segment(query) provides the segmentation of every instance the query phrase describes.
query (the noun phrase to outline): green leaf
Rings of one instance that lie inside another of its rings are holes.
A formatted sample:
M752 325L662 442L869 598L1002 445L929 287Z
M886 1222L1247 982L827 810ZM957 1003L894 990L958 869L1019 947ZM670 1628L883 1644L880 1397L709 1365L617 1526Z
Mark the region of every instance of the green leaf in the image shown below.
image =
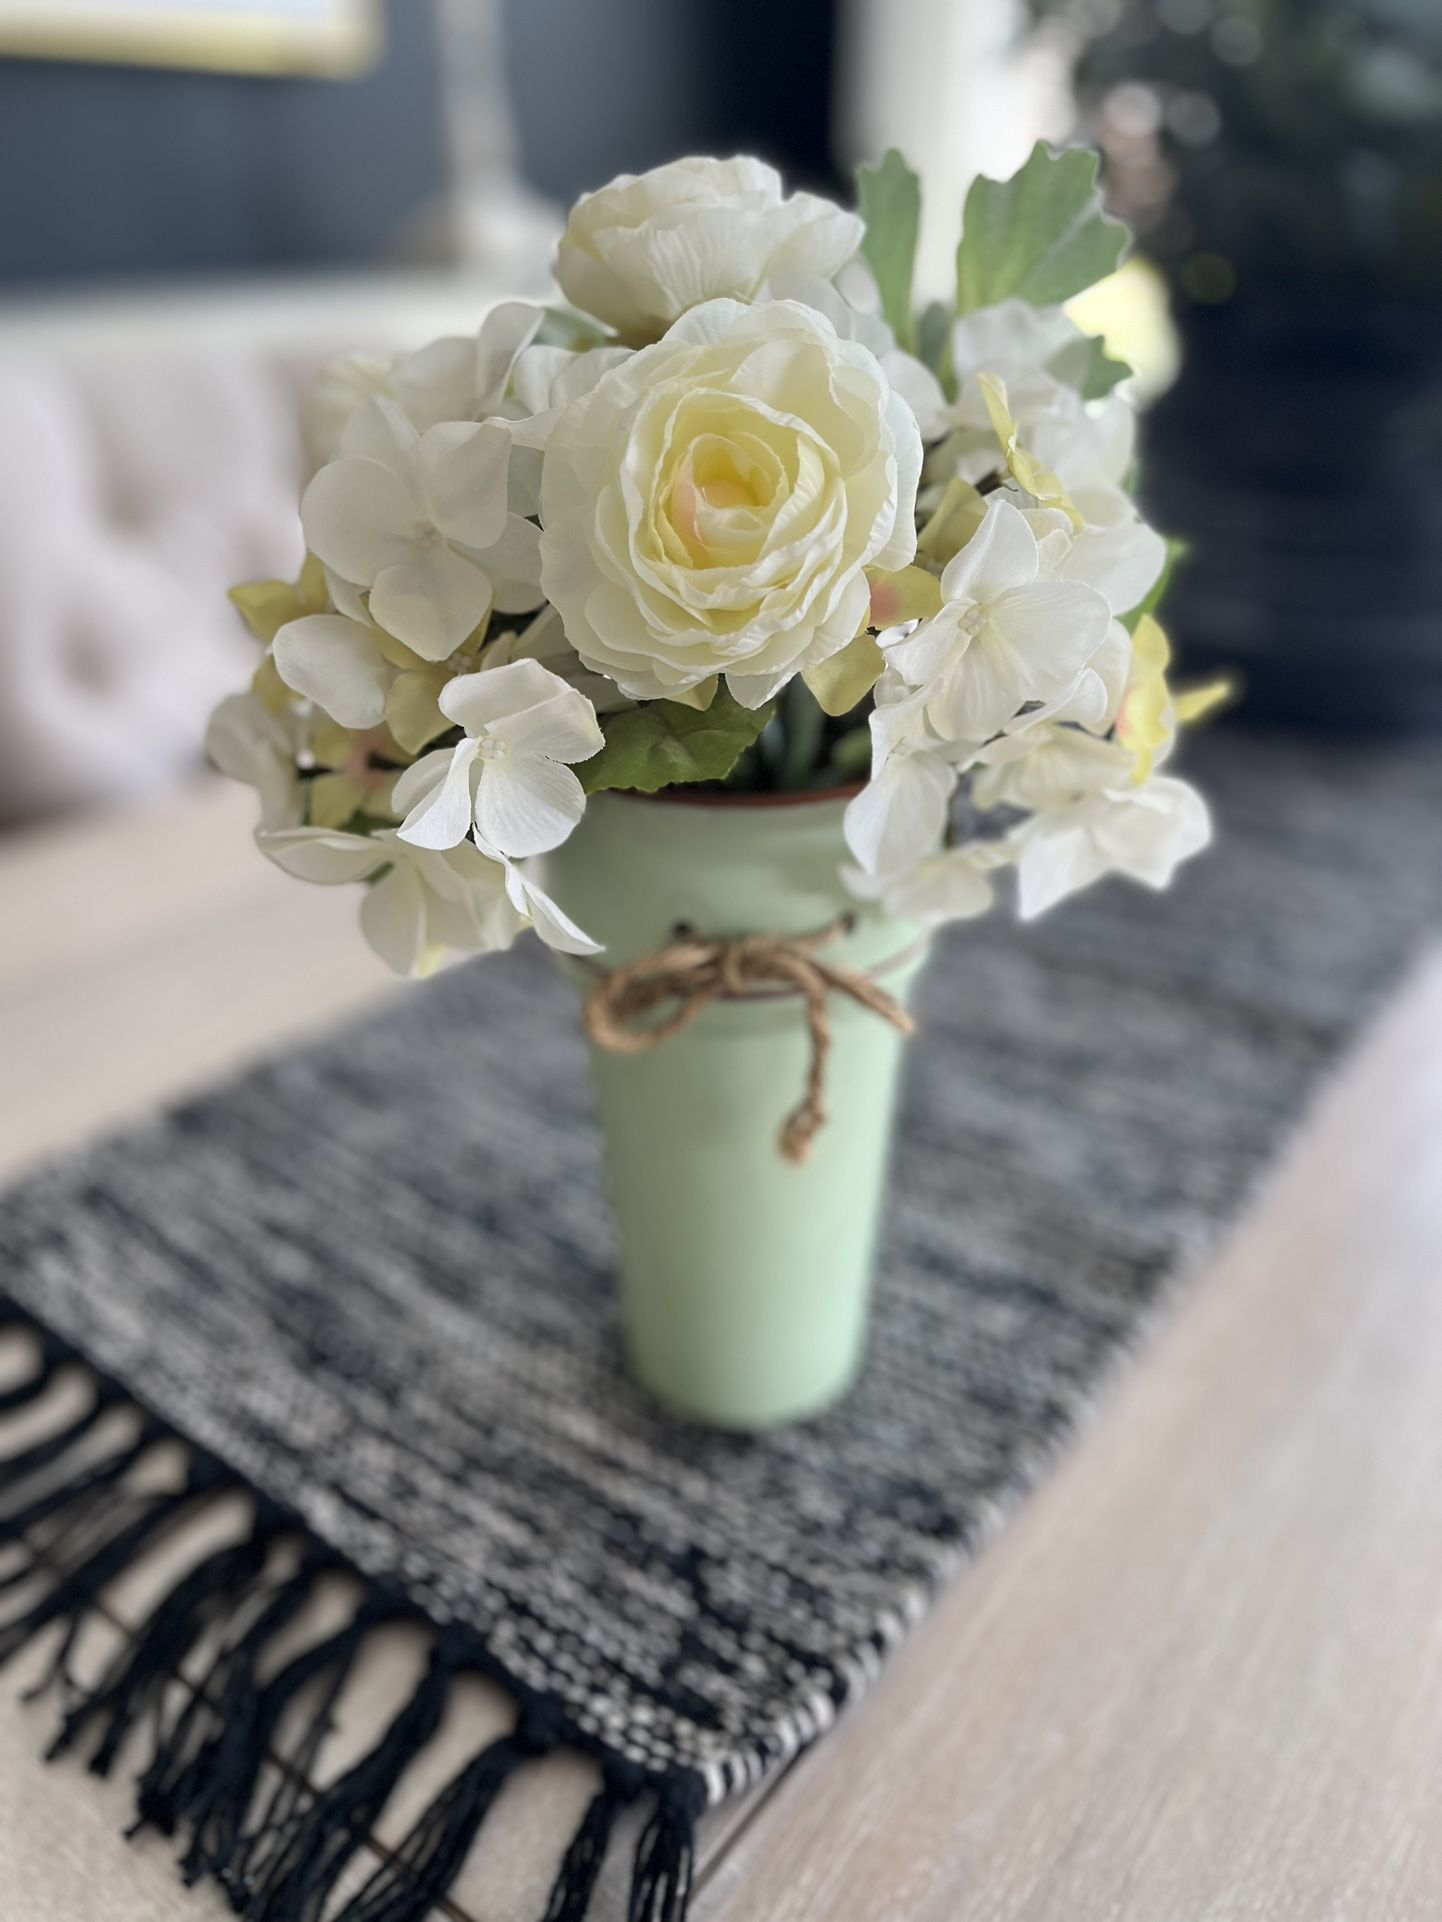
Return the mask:
M880 292L883 314L901 346L909 349L913 339L911 291L920 220L920 181L895 148L887 150L879 166L858 168L857 175L860 209L866 228L861 250L875 277Z
M951 329L954 317L950 309L945 303L937 301L929 304L922 312L917 323L915 346L918 357L940 378L948 356Z
M781 770L781 786L786 792L804 788L815 767L825 730L825 715L803 680L797 676L787 687L783 698L782 719L785 731L785 746Z
M1133 371L1127 363L1113 358L1107 354L1103 340L1097 336L1089 336L1082 345L1083 353L1080 357L1074 384L1085 401L1104 398L1122 380L1128 378ZM1073 378L1069 365L1065 371L1067 379Z
M848 731L837 739L832 748L830 766L836 778L850 781L870 771L872 744L869 726L863 725Z
M1096 187L1098 155L1086 149L1070 149L1058 154L1039 141L1022 169L1005 183L980 177L970 186L965 205L963 234L957 257L957 311L963 315L1014 297L1041 306L1064 302L1114 270L1129 237L1125 227L1103 215Z
M774 708L755 745L756 772L760 789L768 791L779 789L783 784L783 764L786 742L785 727Z
M723 685L705 711L670 701L651 702L609 717L604 721L605 744L597 754L574 769L587 794L616 787L651 793L672 785L724 779L744 751L757 739L774 711L774 702L754 711L741 706Z
M725 779L726 790L736 792L752 792L761 790L765 785L761 763L759 746L754 744L751 748L745 749Z
M591 318L568 308L548 307L544 311L544 317L536 336L536 344L562 346L573 351L583 351L608 339L607 331Z

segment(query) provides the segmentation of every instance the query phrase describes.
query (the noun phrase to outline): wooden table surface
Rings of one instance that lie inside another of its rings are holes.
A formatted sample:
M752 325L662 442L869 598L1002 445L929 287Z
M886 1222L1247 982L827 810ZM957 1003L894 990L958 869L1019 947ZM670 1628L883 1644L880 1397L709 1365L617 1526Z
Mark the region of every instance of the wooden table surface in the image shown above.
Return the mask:
M869 1697L768 1793L707 1822L694 1922L1433 1922L1442 1908L1442 953L1408 978L1325 1091L1246 1219L1113 1391L1092 1428L894 1659ZM213 783L161 806L0 840L0 1175L398 989L354 935L351 891L305 888L272 872L248 847L249 796ZM17 1700L45 1645L0 1674L0 1909L8 1922L211 1922L231 1911L214 1889L182 1890L165 1841L121 1842L132 1802L127 1770L100 1784L73 1761L41 1766L55 1705ZM449 1905L462 1922L534 1922L571 1823L591 1792L587 1763L554 1757L510 1786ZM238 1504L116 1584L82 1642L79 1666L101 1663L181 1568L245 1520ZM324 1781L364 1744L415 1675L419 1640L397 1632L370 1656L315 1772ZM509 1712L477 1683L381 1819L359 1876L395 1841L421 1798ZM61 1419L57 1398L0 1424L0 1448ZM619 1846L596 1922L625 1914ZM24 1365L11 1341L0 1372Z

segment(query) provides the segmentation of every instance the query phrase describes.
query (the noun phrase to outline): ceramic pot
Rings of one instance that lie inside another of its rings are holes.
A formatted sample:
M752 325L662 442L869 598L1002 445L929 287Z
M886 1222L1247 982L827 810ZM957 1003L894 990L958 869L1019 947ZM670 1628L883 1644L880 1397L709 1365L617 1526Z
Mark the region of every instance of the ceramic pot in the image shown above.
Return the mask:
M828 1001L834 1040L825 1074L828 1120L801 1166L784 1158L777 1144L783 1123L803 1093L811 1051L804 1003L798 993L714 1002L686 1028L642 1054L590 1050L617 1226L625 1340L634 1377L667 1407L708 1426L759 1430L814 1415L845 1394L861 1364L904 1038L890 1023L837 992ZM606 947L595 964L562 962L584 995L599 974L666 945L680 927L704 936L809 933L851 912L854 924L824 950L827 961L869 972L904 1005L926 956L920 931L850 897L842 884L844 796L682 798L673 792L654 797L607 793L592 798L580 827L546 862L546 884L564 909Z

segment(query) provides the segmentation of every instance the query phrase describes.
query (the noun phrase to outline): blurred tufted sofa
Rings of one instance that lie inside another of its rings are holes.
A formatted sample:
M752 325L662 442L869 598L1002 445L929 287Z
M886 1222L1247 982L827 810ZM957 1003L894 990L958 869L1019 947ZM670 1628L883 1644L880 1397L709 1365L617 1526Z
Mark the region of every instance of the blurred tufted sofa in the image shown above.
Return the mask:
M439 333L471 332L498 295L493 286L447 275L146 299L115 297L0 310L0 825L164 787L198 766L205 718L214 702L248 676L256 651L224 596L237 580L295 572L301 555L296 505L306 466L297 417L300 397L313 368L335 352L413 346Z

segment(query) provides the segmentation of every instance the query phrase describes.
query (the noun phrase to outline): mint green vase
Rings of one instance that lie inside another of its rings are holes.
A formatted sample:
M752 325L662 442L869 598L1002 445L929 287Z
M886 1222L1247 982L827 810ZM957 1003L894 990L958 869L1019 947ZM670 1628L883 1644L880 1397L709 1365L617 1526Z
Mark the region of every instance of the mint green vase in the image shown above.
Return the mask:
M642 1054L590 1050L618 1233L625 1341L633 1374L662 1404L700 1423L733 1430L759 1430L815 1415L846 1393L862 1363L877 1231L883 1208L903 1035L879 1015L834 992L828 1003L834 1039L826 1071L827 1120L801 1166L782 1157L778 1143L783 1122L802 1097L811 1054L804 1003L795 993L713 1003L686 1028ZM844 798L750 797L711 801L605 793L592 798L580 828L545 863L546 884L562 907L606 949L595 963L562 962L585 994L600 974L668 943L680 926L703 936L811 933L851 911L855 925L823 950L826 961L867 971L904 1004L925 957L921 932L848 895L841 880Z

